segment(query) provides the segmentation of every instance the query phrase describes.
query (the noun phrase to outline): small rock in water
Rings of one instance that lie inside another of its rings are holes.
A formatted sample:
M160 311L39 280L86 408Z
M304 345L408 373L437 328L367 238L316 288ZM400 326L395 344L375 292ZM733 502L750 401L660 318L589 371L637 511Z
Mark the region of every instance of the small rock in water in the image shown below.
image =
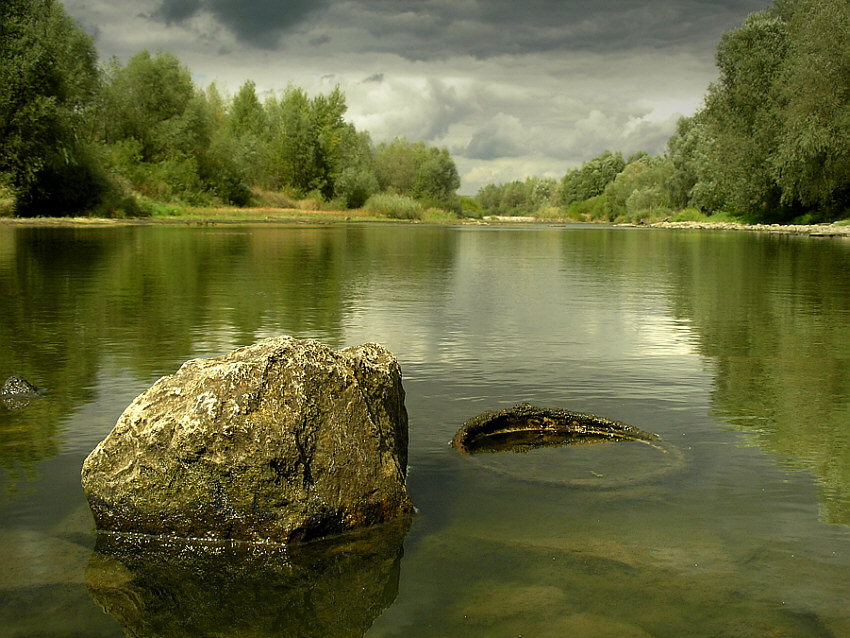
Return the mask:
M19 410L27 407L32 400L42 397L45 394L46 390L32 384L25 379L19 376L10 376L5 382L0 393L2 397L2 401L6 408L10 410Z

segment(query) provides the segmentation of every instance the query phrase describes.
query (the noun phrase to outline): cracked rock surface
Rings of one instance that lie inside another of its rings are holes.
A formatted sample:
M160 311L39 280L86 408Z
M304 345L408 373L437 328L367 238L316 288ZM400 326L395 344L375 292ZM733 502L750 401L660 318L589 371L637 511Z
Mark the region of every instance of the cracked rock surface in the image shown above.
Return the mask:
M99 530L191 537L283 542L310 539L390 520L414 511L405 488L407 460L408 426L400 364L386 348L372 343L335 351L316 341L279 337L264 340L221 357L188 361L173 375L161 378L126 409L110 433L83 462L82 484Z

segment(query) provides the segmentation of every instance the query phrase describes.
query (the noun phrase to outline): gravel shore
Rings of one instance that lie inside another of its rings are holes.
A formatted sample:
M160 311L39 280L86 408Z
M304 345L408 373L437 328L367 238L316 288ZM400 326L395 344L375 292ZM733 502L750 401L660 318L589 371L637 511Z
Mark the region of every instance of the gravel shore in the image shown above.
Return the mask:
M805 235L816 237L850 237L850 225L844 224L781 225L777 224L748 224L705 222L658 222L651 224L651 227L658 228L748 231L766 232L778 234Z

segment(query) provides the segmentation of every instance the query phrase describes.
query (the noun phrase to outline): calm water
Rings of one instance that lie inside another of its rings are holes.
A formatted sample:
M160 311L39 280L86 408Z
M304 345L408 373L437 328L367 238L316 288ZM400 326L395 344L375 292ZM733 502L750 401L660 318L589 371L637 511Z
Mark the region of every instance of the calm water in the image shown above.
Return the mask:
M411 226L233 227L199 228L140 227L103 229L0 228L0 378L18 373L50 392L19 412L0 408L0 636L228 635L237 636L635 636L850 636L850 241L750 234L587 227L443 228ZM409 491L420 512L408 530L382 530L377 537L306 555L182 549L174 559L152 558L145 547L122 551L99 546L79 482L80 464L135 396L190 357L214 356L267 336L315 337L337 348L372 340L386 344L402 362L410 423ZM660 434L672 453L624 444L460 457L447 443L466 418L521 402L595 413Z

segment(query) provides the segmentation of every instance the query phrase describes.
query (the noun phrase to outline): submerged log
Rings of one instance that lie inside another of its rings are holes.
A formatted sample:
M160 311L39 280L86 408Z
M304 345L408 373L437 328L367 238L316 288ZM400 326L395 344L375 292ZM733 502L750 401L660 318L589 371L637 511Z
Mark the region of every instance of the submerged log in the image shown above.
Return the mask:
M467 455L485 452L510 451L523 452L542 447L628 440L633 441L655 441L659 436L624 423L589 414L559 409L538 408L525 402L497 412L489 411L467 420L453 438L452 445L461 453Z

